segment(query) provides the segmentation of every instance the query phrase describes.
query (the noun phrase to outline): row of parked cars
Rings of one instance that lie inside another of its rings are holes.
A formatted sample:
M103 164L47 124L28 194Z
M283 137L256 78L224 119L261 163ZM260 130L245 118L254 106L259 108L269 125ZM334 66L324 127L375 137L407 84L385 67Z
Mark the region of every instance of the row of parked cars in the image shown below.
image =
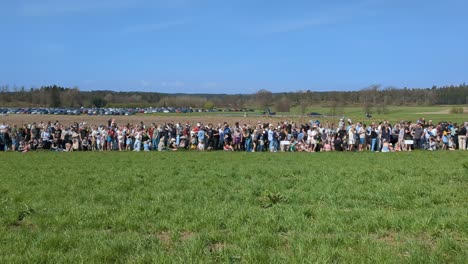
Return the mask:
M86 108L83 107L79 108L0 108L0 114L4 115L13 114L25 114L70 115L133 115L138 113L141 114L168 113L191 113L198 112L196 113L207 112L253 112L253 109L215 109L217 108L210 109L175 107L159 107L137 108Z
M0 114L40 114L71 115L80 115L81 113L80 109L75 109L55 108L0 108Z

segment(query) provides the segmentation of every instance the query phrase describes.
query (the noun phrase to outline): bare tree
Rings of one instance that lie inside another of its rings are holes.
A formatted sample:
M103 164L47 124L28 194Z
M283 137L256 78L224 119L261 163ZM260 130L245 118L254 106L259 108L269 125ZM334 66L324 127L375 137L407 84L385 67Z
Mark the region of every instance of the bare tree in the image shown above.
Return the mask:
M372 85L372 86L365 88L360 91L360 102L363 108L363 111L367 114L371 114L373 106L374 106L378 103L377 102L379 91L378 91L380 87L379 85Z
M289 112L290 110L291 105L290 101L286 96L282 96L276 103L275 105L275 109L279 112Z
M307 107L311 106L310 105L309 100L305 97L303 97L299 99L299 103L301 114L306 114Z
M264 108L268 108L272 103L273 96L272 92L265 89L262 89L258 91L257 92L255 95L256 102L260 107Z

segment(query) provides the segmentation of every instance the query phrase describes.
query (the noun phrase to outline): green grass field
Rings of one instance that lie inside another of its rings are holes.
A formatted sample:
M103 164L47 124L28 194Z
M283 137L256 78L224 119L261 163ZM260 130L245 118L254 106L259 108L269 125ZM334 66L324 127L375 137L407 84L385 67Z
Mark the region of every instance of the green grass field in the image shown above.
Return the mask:
M372 118L368 119L365 115L366 114L363 108L358 106L349 106L338 108L336 111L337 118L326 118L324 119L336 122L344 112L345 118L351 118L354 122L361 121L368 123L374 121L378 122L384 120L392 121L391 123L399 122L402 120L417 122L415 121L420 118L425 118L426 121L433 120L433 122L449 121L461 123L462 122L467 121L467 112L460 114L454 114L450 113L450 109L455 106L387 106L387 113L378 113L375 108L371 110ZM326 115L333 111L328 107L319 106L315 107L307 108L307 112L318 112ZM291 109L291 113L300 113L299 109L296 107ZM459 105L458 108L468 107L467 105Z
M415 152L405 153L224 153L220 152L138 153L0 153L0 263L64 263L68 262L101 263L127 262L134 263L203 263L210 262L233 263L465 263L468 258L468 156L465 152Z
M330 117L332 110L330 107L322 106L307 107L306 113L317 112L327 116L321 118L313 117L309 117L302 115L299 107L291 107L290 112L277 112L275 116L280 120L292 120L304 123L311 119L319 119L325 121L333 122L337 123L343 115L347 118L351 118L355 122L362 122L369 123L373 121L378 122L385 120L389 121L393 124L402 120L416 122L417 119L424 118L428 121L431 120L435 123L443 121L450 121L459 124L468 121L467 117L468 111L467 112L468 105L458 105L454 106L446 105L439 105L437 106L387 106L387 113L378 113L375 108L371 110L372 117L367 119L365 110L360 106L355 106L337 107L335 116ZM152 114L152 116L185 116L206 118L216 116L238 117L240 118L246 115L249 117L263 117L262 112L258 110L254 112L210 112L182 114L178 113L162 113ZM449 113L453 107L461 108L465 108L465 112L457 114Z

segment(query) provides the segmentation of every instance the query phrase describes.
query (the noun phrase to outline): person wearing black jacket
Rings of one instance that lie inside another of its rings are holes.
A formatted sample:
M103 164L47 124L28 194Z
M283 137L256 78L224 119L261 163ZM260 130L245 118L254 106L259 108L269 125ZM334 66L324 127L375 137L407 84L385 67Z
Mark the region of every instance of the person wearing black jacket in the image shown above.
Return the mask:
M1 129L0 132L0 151L6 151L7 149L7 134L6 129Z
M213 126L210 122L206 130L206 135L205 139L206 143L206 146L208 150L212 150L214 145L214 139L213 137L214 133Z
M343 151L343 143L342 139L338 136L334 139L333 143L335 151Z
M216 150L218 150L220 135L219 130L219 126L216 128L212 128L212 132L213 148Z

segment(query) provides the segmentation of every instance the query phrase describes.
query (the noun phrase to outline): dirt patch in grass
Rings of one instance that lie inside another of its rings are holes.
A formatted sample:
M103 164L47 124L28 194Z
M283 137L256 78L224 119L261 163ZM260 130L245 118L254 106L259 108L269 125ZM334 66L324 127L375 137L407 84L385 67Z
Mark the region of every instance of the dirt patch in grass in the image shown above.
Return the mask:
M436 250L436 244L432 237L429 234L425 233L419 234L412 236L404 236L399 239L397 239L396 235L398 234L395 232L387 232L387 233L380 235L375 238L376 241L392 246L396 246L399 244L407 244L414 243L421 244L426 246L432 250Z
M432 237L428 234L427 233L423 233L423 234L418 235L413 238L416 241L426 246L428 246L431 250L435 250L436 248L436 244Z
M38 230L38 226L35 224L31 222L26 220L27 221L20 221L18 220L10 224L10 229L15 230L19 230L23 229L33 231Z
M415 113L418 114L426 115L437 114L449 114L449 109L444 109L446 110L437 111L429 112L425 112Z
M164 231L160 232L155 233L155 235L164 246L169 246L172 242L172 241L171 237L170 232Z
M207 246L207 250L212 253L219 252L226 248L227 245L225 243L221 242L214 242L216 243L211 243Z
M450 114L450 109L446 109L444 110L429 112L427 112L415 113L418 114L428 115L437 114L435 115L440 114ZM468 112L468 107L463 107L463 110L465 113Z
M170 246L174 241L173 242L171 235L174 234L169 231L162 231L154 234L158 239L164 246ZM189 231L183 231L179 233L179 235L180 241L184 241L188 240L192 238L196 235L196 233Z
M184 231L180 233L180 239L183 241L185 241L195 236L195 233L193 232L188 231Z
M384 234L377 237L376 240L382 243L384 243L393 246L397 245L396 233L394 232L388 232Z

